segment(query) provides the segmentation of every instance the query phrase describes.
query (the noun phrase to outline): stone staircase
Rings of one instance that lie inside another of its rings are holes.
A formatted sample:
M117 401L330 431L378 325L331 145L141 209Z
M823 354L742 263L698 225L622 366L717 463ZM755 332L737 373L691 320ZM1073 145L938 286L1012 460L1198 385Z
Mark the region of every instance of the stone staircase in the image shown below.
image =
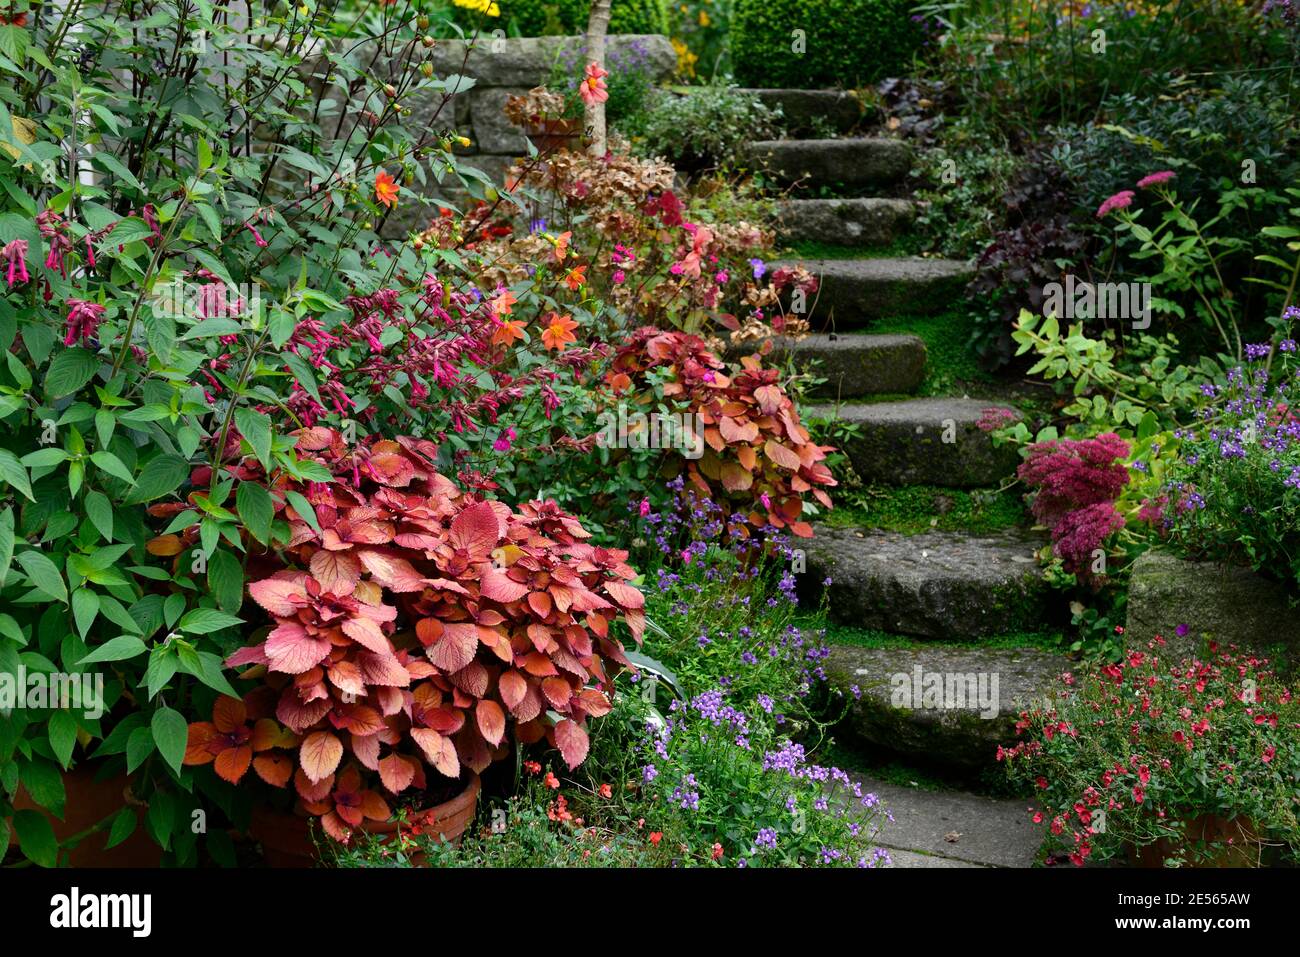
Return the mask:
M1013 448L995 446L980 424L993 408L1018 418L1021 413L1005 404L962 396L915 396L926 380L927 345L917 335L870 333L879 320L945 311L958 302L974 270L964 261L871 254L906 237L915 213L903 187L913 159L907 143L883 137L857 134L842 94L831 91L758 91L764 100L799 118L801 130L835 130L845 138L769 141L750 144L747 158L769 181L787 191L778 208L778 235L785 244L837 245L837 258L785 258L773 266L801 264L819 276L820 287L807 312L814 334L799 342L775 339L773 356L813 370L824 380L813 393L822 403L803 409L805 419L834 420L854 427L839 444L862 481L885 486L996 487L1012 474L1019 460ZM1017 712L1027 703L1044 701L1069 663L1063 656L1028 647L1008 647L998 636L1040 630L1050 617L1050 593L1035 555L1045 541L1027 529L996 532L931 531L911 536L886 530L821 526L806 547L806 574L800 576L801 598L826 601L833 621L898 637L898 647L835 645L825 667L833 686L850 701L844 731L872 751L900 755L905 762L970 775L993 765L997 744L1012 742ZM971 700L898 705L897 689L915 678L969 676L986 693ZM933 846L915 846L911 866L951 866ZM979 804L981 797L956 793L954 801ZM993 855L970 863L1013 863Z

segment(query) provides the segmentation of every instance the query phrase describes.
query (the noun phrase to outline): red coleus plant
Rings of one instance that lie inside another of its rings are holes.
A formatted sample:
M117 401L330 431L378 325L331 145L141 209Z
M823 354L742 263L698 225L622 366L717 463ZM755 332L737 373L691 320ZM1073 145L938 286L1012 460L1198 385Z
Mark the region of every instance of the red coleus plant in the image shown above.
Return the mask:
M581 524L551 502L530 502L519 510L463 492L433 468L433 444L419 439L368 440L349 450L337 431L316 427L298 432L298 453L324 464L336 478L329 483L297 484L283 477L270 485L278 513L290 525L289 545L274 557L283 567L249 585L251 597L271 616L274 625L263 640L228 657L228 666L256 665L244 677L264 676L258 707L219 700L212 721L191 724L187 764L213 762L221 777L236 782L251 764L264 781L283 787L291 776L303 805L340 841L364 818L386 817L386 802L365 787L360 768L375 773L389 795L427 787L427 768L456 779L466 767L477 773L508 752L508 738L525 744L549 739L572 769L588 752L586 720L609 712L610 664L629 664L610 626L621 617L639 643L644 627L643 599L623 551L592 547ZM287 492L300 491L315 513L309 519L284 500ZM250 460L229 470L235 477L255 481L256 464Z
M825 488L838 484L823 460L832 449L812 442L792 401L779 384L779 370L764 367L758 355L746 357L737 375L727 375L725 363L713 354L699 336L642 327L618 351L606 380L617 393L645 387L644 374L652 369L669 368L673 377L664 385L664 397L701 418L705 448L699 460L686 460L687 477L707 496L743 502L752 525L788 528L793 534L808 538L813 528L801 519L807 492L828 509L833 505Z

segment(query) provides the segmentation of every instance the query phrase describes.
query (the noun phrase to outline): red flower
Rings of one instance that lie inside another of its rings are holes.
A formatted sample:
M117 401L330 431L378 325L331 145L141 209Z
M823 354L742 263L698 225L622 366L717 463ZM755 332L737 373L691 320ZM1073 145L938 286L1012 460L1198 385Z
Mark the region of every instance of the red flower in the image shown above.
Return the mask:
M1270 763L1273 759L1276 753L1276 748L1271 745L1266 747L1261 758L1263 763Z
M649 834L650 841L654 846L658 846L664 834L656 831Z

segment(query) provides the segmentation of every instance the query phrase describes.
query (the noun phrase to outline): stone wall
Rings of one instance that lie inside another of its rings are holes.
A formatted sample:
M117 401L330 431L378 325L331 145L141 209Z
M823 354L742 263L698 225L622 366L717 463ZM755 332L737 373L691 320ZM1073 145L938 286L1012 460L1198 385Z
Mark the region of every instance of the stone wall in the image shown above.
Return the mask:
M1169 642L1168 657L1198 653L1204 634L1223 645L1231 644L1273 657L1293 670L1300 665L1300 607L1291 607L1288 599L1300 597L1279 582L1262 577L1247 568L1208 562L1190 561L1158 549L1146 552L1133 564L1127 608L1126 638L1135 648L1158 633ZM1187 625L1187 635L1177 636L1178 625Z
M520 130L509 123L502 111L507 97L524 92L545 82L557 60L573 60L575 76L582 66L583 37L540 37L532 38L480 38L472 47L464 40L440 40L431 52L435 75L453 80L464 76L463 89L440 111L441 95L408 102L413 114L407 121L415 126L451 127L471 140L470 148L456 150L464 164L478 168L499 184L514 160L527 154L527 140ZM607 38L607 62L614 67L621 62L640 62L655 83L671 77L676 65L676 55L667 37L659 35L618 35ZM384 233L396 238L431 217L432 210L408 203L386 221ZM426 194L457 202L466 198L463 192L444 183L440 188L425 187Z

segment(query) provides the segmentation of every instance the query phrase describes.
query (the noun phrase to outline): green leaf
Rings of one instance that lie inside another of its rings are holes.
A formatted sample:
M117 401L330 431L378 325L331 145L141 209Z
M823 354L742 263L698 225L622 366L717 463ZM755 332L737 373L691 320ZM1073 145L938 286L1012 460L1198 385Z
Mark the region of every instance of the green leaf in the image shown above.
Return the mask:
M248 408L242 407L236 409L234 418L241 434L249 443L258 460L269 473L271 466L271 421L269 416Z
M292 507L309 526L319 534L321 530L314 508L301 493L294 491L287 491L285 495L287 503Z
M135 481L126 465L113 453L103 450L92 453L91 458L95 465L107 473L130 484L135 484Z
M130 837L137 827L137 813L133 807L123 807L115 817L109 831L108 839L105 845L106 850L118 845Z
M0 586L2 586L8 574L11 564L15 542L14 527L14 515L11 507L6 507L0 513Z
M229 551L222 549L214 552L208 561L207 577L209 588L219 608L232 613L237 612L243 603L244 573L240 562L236 556Z
M127 765L128 773L133 773L156 749L152 732L150 728L141 726L133 730L128 738L126 749Z
M72 752L76 743L78 725L75 717L68 711L59 710L52 713L47 724L47 728L50 744L56 758L64 769L69 767Z
M69 348L57 354L51 362L45 378L45 391L48 398L55 399L72 394L87 384L94 375L99 365L99 360L90 351L79 348Z
M34 863L42 867L51 868L57 864L58 843L49 820L44 814L33 810L21 810L15 812L13 818L14 830L23 854Z
M88 588L83 587L76 590L72 596L72 606L74 618L79 635L84 639L90 627L99 613L100 603L99 596Z
M188 477L190 469L187 461L175 455L160 455L146 464L136 477L135 488L128 498L126 504L140 504L151 501L170 492L176 492Z
M272 522L274 517L274 502L269 492L263 487L252 481L244 481L239 484L236 494L236 505L239 515L245 526L257 541L265 545L270 543Z
M57 567L47 556L36 550L28 550L18 554L17 561L26 573L33 585L51 597L65 604L68 600L68 592L62 576Z
M69 457L69 453L61 448L51 447L37 450L26 455L21 459L22 464L30 468L49 468L66 461Z
M91 490L87 492L85 499L85 511L92 524L105 540L111 542L113 537L114 518L112 506L107 496L100 492Z
M146 651L147 647L139 637L124 635L113 639L97 647L88 655L79 661L77 665L84 665L97 662L124 660L135 657Z
M178 626L182 631L193 634L206 634L242 623L243 619L216 609L206 608L195 608L185 614L181 619Z
M163 757L176 773L180 773L187 742L188 728L185 718L178 712L161 705L154 713L150 723L153 739Z
M7 449L0 449L0 477L30 501L35 501L27 471L13 452Z

